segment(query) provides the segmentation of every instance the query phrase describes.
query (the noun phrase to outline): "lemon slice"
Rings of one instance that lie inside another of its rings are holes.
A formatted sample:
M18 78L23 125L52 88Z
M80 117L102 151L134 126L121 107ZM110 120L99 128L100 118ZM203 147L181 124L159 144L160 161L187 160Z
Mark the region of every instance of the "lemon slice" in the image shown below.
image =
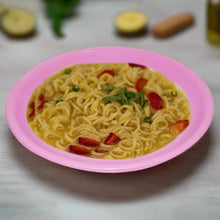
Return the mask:
M126 11L128 12L123 12L116 16L114 22L116 28L119 32L129 34L133 34L138 32L141 31L146 28L148 18L147 17L143 12L139 11Z
M6 8L4 5L0 4L0 16L5 12Z
M32 33L35 28L36 24L36 20L34 14L27 10L18 8L10 7L12 8L7 8L2 15L1 22L1 26L4 31L8 34L14 36L24 36L29 34Z

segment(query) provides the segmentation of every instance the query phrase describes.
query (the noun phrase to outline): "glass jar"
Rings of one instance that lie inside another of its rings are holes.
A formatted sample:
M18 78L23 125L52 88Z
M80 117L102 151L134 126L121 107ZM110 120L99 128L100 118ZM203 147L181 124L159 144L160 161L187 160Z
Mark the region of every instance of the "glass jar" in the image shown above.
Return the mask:
M220 0L208 0L207 3L207 37L209 41L210 42L212 43L220 46Z

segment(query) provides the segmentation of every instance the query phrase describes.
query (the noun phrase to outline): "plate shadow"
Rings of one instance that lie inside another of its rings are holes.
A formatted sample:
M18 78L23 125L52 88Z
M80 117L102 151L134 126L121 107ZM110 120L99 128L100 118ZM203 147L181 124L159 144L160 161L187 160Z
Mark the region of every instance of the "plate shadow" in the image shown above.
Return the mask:
M118 202L138 200L155 196L173 188L190 178L199 168L208 157L212 144L212 126L210 128L200 141L196 143L193 147L181 155L167 162L154 167L139 171L127 173L110 174L82 171L66 167L48 161L32 153L22 146L8 129L7 135L9 140L8 144L14 158L20 164L27 170L32 178L34 178L51 187L57 188L66 193L92 200L111 202Z

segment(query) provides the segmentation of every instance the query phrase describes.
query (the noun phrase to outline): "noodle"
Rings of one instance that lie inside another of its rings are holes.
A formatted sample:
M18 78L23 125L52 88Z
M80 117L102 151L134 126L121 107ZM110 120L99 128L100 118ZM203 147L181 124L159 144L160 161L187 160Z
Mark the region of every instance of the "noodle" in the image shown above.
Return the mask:
M109 159L119 159L136 158L155 151L166 145L179 135L171 131L170 126L176 122L182 120L190 120L190 116L189 103L187 97L182 89L167 78L161 74L148 68L131 67L128 63L98 63L96 64L80 64L67 67L51 76L35 89L31 95L27 109L27 120L30 127L37 136L47 143L61 150L68 151L70 145L79 145L78 140L79 137L87 138L98 141L100 146L94 147L82 146L92 151L88 156L96 158ZM102 99L107 96L113 96L122 89L126 87L127 91L134 93L138 93L135 86L137 82L141 77L147 79L147 83L143 85L143 89L146 99L146 94L153 92L159 95L163 102L163 108L159 110L154 109L149 101L142 107L138 98L127 104L123 104L117 101L107 102ZM121 139L117 144L105 144L105 140L111 132ZM104 74L99 78L96 76L104 70L109 70L114 71L114 77L109 74ZM107 85L114 85L114 89L108 91L104 89ZM177 97L171 95L172 91L176 91ZM101 151L96 150L98 147Z

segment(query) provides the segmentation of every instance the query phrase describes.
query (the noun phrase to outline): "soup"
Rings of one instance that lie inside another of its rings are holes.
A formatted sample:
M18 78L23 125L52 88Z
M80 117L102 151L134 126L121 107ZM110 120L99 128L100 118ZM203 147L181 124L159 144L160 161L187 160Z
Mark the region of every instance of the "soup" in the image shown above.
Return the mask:
M141 65L130 63L97 63L95 64L79 64L67 67L52 75L34 90L30 98L27 108L27 121L32 131L41 139L45 142L57 148L68 152L90 157L104 159L124 159L140 157L155 151L165 146L178 136L188 125L190 121L190 111L188 99L184 91L177 85L160 73Z

